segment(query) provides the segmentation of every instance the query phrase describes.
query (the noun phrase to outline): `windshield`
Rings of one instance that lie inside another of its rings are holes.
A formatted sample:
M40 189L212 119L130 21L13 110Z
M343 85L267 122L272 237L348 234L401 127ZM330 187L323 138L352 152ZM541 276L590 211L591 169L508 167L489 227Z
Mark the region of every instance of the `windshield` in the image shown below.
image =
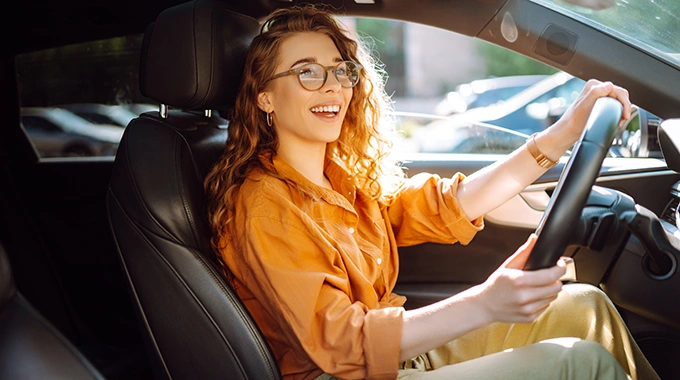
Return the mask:
M680 1L676 0L610 0L611 6L604 9L596 10L570 4L565 1L553 0L531 0L583 22L631 44L664 60L680 68Z

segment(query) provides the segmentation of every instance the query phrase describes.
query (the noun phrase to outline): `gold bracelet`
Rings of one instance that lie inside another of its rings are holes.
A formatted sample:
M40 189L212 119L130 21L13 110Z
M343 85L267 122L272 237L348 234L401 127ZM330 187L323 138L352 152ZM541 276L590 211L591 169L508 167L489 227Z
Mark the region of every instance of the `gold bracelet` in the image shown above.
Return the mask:
M538 165L544 168L549 169L555 166L558 163L555 161L553 161L544 155L538 148L535 141L535 137L538 133L533 133L527 140L526 146L528 151L533 157L536 161Z

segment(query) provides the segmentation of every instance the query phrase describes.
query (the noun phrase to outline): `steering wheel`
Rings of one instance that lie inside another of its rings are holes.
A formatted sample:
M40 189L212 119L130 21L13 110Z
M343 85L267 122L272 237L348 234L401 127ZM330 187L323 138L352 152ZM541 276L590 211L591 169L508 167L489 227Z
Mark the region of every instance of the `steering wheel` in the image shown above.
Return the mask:
M577 225L590 192L615 135L622 113L622 105L617 99L606 97L596 101L583 133L578 141L574 150L560 177L544 214L536 230L538 237L534 247L524 267L525 270L534 270L554 266L564 252L570 241L573 231L572 227Z

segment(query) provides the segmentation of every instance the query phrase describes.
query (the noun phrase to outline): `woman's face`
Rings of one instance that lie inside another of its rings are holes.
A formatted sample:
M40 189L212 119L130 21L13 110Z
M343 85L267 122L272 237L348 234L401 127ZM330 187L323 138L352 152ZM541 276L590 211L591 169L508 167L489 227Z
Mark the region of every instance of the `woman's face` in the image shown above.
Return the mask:
M341 128L352 94L352 88L343 88L330 70L326 82L319 90L311 91L303 88L298 81L297 75L293 74L274 79L267 84L267 90L258 95L258 105L264 112L272 112L273 121L279 140L280 147L284 146L295 149L304 149L309 146L323 147L325 150L325 144L335 141L339 136ZM332 40L324 34L316 32L295 33L284 40L280 47L278 65L275 70L275 74L299 67L310 62L315 62L325 66L334 66L343 59Z

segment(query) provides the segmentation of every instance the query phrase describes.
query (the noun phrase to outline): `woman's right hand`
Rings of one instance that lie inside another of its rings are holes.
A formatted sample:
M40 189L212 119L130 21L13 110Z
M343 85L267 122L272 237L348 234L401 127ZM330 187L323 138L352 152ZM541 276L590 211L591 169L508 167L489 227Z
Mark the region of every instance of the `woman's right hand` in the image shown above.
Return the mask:
M562 287L562 283L559 279L566 271L566 264L561 260L553 267L531 271L526 271L522 269L538 237L533 233L527 241L478 287L476 297L483 309L488 314L489 322L522 323L528 323L534 321L549 305L557 296Z

